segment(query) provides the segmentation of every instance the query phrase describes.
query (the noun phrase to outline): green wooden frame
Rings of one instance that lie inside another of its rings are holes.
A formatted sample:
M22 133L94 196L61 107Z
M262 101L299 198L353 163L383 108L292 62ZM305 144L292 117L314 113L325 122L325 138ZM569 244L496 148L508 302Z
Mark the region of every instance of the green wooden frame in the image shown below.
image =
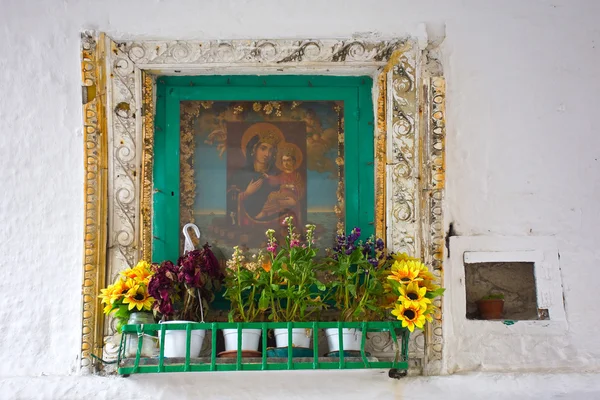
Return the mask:
M152 261L175 260L179 257L180 229L179 225L180 161L179 155L180 141L180 101L196 100L201 101L344 101L344 159L346 226L348 230L359 225L366 237L374 233L374 206L375 202L374 173L374 112L372 100L373 79L367 76L342 77L338 76L246 76L236 75L232 76L206 76L184 77L165 76L157 78L157 91L154 148L153 240L152 247Z

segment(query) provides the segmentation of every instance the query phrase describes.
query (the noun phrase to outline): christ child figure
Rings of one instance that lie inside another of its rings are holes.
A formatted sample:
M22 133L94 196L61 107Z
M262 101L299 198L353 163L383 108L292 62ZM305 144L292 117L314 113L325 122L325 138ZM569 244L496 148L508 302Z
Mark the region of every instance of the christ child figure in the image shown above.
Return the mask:
M258 219L269 217L276 215L288 215L292 214L297 222L301 224L300 218L301 214L301 202L304 196L304 183L301 175L297 170L302 163L302 154L298 146L292 143L283 143L278 147L277 154L277 167L282 171L277 175L265 175L266 181L270 186L279 186L279 190L274 191L270 193L261 211L256 217Z

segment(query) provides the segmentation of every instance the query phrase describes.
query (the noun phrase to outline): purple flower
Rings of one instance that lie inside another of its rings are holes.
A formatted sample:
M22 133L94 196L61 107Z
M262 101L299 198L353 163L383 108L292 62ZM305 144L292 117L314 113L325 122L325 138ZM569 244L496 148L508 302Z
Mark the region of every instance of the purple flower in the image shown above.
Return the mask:
M173 314L174 312L172 305L170 301L163 301L159 306L159 312L165 316L169 316Z
M155 271L149 282L148 289L150 295L156 299L160 299L164 297L164 292L168 292L173 289L173 287L177 285L178 281L177 277L178 269L171 261L166 261L153 267Z
M361 234L361 230L359 227L355 227L352 231L348 238L347 242L349 245L353 245L359 238Z
M200 274L201 271L198 264L198 260L191 257L185 257L181 262L181 268L178 277L180 281L185 282L188 286L196 288L200 287L202 282Z
M383 250L385 246L384 241L380 238L379 237L376 241L376 246L377 250L382 251L384 251Z
M290 246L291 248L296 247L298 247L300 245L300 241L297 239L292 239L290 242Z
M169 291L165 289L161 289L160 291L159 289L159 297L156 298L163 300L164 301L168 301L169 297Z
M369 256L370 255L372 251L372 247L371 242L368 241L362 244L362 252L365 256Z
M221 281L224 277L218 260L210 248L207 242L202 249L190 251L178 260L178 264L180 267L178 274L178 280L185 282L188 287L199 288L203 287L206 283L206 279L211 279Z
M160 266L160 268L165 270L166 271L174 273L177 273L178 271L178 267L170 261L164 261Z
M206 271L210 277L215 278L220 280L223 279L223 272L221 269L220 264L217 258L210 248L207 242L203 247L202 256L203 254L206 270Z

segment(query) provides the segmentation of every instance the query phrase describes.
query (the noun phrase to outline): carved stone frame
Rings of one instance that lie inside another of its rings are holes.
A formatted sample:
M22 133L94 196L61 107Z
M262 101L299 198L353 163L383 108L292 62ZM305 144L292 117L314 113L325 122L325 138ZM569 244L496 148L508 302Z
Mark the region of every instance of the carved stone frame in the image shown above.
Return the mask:
M442 282L443 240L442 207L444 183L445 85L432 51L418 48L417 42L409 38L379 41L359 39L335 40L244 40L222 41L114 41L105 35L83 33L82 38L82 60L84 116L85 192L85 246L83 280L81 369L84 374L97 371L99 366L92 355L108 359L115 358L116 347L112 342L114 331L110 320L104 318L97 294L122 269L151 254L151 214L155 79L157 75L250 74L296 74L369 75L374 77L375 131L376 195L375 225L377 236L385 236L393 249L422 257ZM424 333L412 334L410 343L411 367L426 374L439 374L442 370L442 316L440 312ZM390 352L393 344L381 335L371 339L374 355Z

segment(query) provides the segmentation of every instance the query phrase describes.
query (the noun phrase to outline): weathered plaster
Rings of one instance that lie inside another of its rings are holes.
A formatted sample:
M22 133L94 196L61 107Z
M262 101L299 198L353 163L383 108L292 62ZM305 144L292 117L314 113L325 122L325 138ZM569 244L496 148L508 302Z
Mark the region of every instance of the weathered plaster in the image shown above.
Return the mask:
M516 320L539 319L536 298L534 267L533 262L487 262L483 263L464 263L465 269L466 308L465 312L468 319L480 319L477 309L477 302L487 296L494 295L502 295L504 302L504 318L508 320Z

